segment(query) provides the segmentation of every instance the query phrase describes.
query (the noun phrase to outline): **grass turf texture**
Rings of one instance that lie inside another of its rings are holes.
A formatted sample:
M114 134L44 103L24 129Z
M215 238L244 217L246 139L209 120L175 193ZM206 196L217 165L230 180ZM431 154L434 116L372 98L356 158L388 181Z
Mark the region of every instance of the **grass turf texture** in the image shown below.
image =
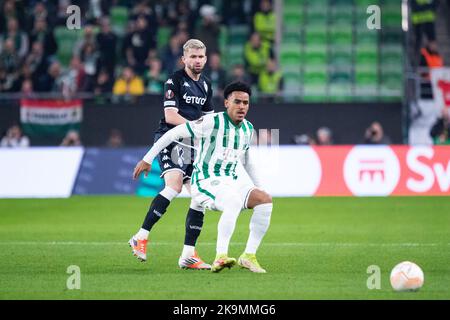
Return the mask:
M185 216L189 199L176 199L151 234L148 261L142 264L133 257L126 241L140 227L149 203L149 199L123 196L105 197L74 197L67 199L52 199L0 200L0 299L450 299L450 197L386 198L275 198L271 226L258 252L258 259L268 274L254 274L238 267L216 274L206 271L180 270L176 264L183 245ZM396 293L390 288L389 275L394 265L405 260L415 261L425 272L425 285L419 292ZM215 242L219 212L207 212L203 229L198 245L198 252L207 261L211 263L215 255ZM238 257L245 247L251 211L245 210L238 221L230 249L230 256ZM71 264L81 268L81 290L68 290L65 283L70 275L65 272ZM369 275L366 270L371 264L381 267L381 290L369 290L366 285Z

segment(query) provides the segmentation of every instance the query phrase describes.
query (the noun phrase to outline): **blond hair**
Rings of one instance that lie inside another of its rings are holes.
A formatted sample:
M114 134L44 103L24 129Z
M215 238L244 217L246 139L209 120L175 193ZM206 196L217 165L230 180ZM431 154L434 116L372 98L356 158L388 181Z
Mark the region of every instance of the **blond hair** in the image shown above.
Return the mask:
M201 41L197 39L189 39L183 46L183 54L187 52L190 49L205 49L206 51L206 47L205 44Z

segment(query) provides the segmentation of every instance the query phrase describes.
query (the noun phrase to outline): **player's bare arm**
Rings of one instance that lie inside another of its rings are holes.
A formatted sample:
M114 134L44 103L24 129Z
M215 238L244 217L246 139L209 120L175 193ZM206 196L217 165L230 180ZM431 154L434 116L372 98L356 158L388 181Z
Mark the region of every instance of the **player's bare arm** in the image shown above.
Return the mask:
M176 126L187 122L188 120L179 114L177 110L174 108L166 108L164 111L165 119L166 123Z

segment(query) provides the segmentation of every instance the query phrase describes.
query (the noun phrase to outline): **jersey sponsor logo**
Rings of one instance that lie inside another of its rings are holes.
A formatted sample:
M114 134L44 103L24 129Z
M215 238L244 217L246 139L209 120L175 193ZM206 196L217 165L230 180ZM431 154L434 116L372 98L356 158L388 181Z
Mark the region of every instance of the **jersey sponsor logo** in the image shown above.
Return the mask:
M163 167L164 169L171 168L171 165L167 163L165 163Z
M166 84L172 84L173 85L174 84L172 79L170 77L166 82Z
M186 82L186 80L183 84L184 87L190 87L189 83Z
M174 93L173 91L169 89L166 93L165 96L167 99L172 99L174 97Z
M218 180L213 180L211 183L212 186L216 186L220 184L220 181Z
M197 226L193 225L189 225L190 230L191 229L202 230L202 227Z
M204 105L206 101L206 98L204 98L193 96L187 96L187 94L186 92L183 96L183 99L187 102L185 103L191 104L193 103L197 104Z

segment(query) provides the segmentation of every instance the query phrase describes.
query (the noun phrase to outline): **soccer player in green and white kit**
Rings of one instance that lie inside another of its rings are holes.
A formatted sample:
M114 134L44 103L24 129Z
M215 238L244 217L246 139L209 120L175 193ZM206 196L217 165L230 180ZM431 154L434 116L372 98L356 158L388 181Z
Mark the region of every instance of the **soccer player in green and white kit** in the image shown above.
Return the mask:
M256 258L256 252L270 224L272 208L272 197L260 188L261 185L249 150L253 135L253 125L245 119L249 106L251 91L249 86L240 82L230 83L225 89L224 94L226 111L213 114L206 115L198 120L179 125L165 133L135 167L133 175L135 179L143 172L147 175L151 168L151 163L158 153L171 143L181 138L191 137L199 140L199 148L194 163L194 168L191 180L191 208L218 210L223 212L218 224L218 233L216 251L216 257L211 269L215 273L226 267L230 268L236 264L236 259L228 256L228 247L238 216L243 208L253 209L253 213L250 223L250 233L244 253L240 256L237 262L241 266L253 272L262 273L266 272L259 264ZM245 181L236 174L236 166L241 161L254 184Z

